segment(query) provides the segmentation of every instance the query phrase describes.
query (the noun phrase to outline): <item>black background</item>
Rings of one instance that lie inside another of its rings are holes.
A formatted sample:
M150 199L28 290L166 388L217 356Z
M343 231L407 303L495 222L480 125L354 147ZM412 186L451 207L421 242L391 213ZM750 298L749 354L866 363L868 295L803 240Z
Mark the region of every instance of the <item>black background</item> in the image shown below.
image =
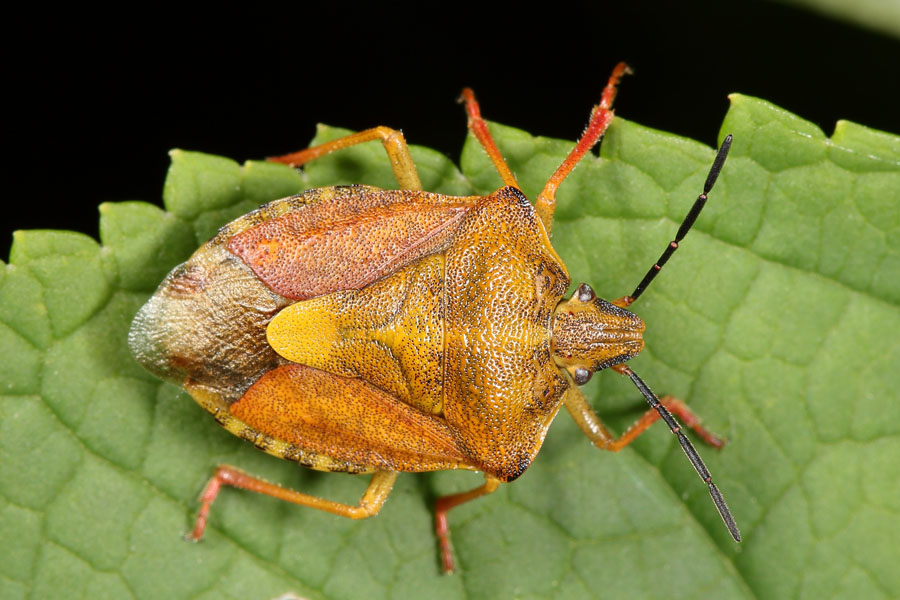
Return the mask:
M6 84L3 239L0 256L7 256L12 230L36 228L76 229L97 237L97 203L138 198L159 204L170 147L200 150L245 160L304 148L318 121L360 130L380 123L403 130L409 142L437 148L456 161L465 136L465 116L455 100L464 85L475 88L486 117L542 135L572 139L580 133L613 65L626 59L636 72L623 83L616 105L620 116L714 145L730 91L763 97L816 123L829 135L839 118L899 133L900 43L896 39L785 6L763 2L721 3L704 1L666 4L546 3L541 10L510 6L504 11L472 3L383 8L339 2L280 10L267 6L211 7L208 13L187 15L185 7L148 6L146 12L50 13L6 25L13 33L4 39Z

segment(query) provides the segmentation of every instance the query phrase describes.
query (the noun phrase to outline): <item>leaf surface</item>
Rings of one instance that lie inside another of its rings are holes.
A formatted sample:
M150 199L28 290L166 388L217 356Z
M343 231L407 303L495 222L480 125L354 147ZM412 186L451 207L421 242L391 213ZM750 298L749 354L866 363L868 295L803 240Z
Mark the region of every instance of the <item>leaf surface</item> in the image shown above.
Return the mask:
M224 462L315 495L355 503L365 486L364 478L315 473L258 452L220 428L183 392L148 375L132 359L125 342L130 320L165 274L226 222L266 201L313 187L355 182L396 186L379 144L355 148L310 164L302 174L277 165L175 151L163 195L166 210L136 202L101 205L101 244L74 232L19 231L0 283L0 598L273 598L288 591L307 598L529 598L648 597L793 598L900 597L900 431L900 308L900 137L841 121L830 138L815 126L763 101L735 95L721 131L735 134L734 146L707 208L677 254L633 309L648 323L647 350L629 364L657 391L685 398L710 428L730 439L722 452L699 448L740 524L745 542L734 545L675 439L659 424L618 455L596 451L564 413L555 421L539 458L524 476L495 494L452 511L451 522L460 573L441 576L430 507L436 496L478 486L479 477L470 473L403 474L379 517L358 523L237 490L226 490L217 501L204 543L183 542L197 505L195 499L215 464ZM616 119L598 156L588 156L561 188L553 241L576 282L586 281L609 300L630 292L665 246L702 185L714 152L702 144ZM480 147L470 137L462 153L462 173L436 151L412 148L425 188L447 194L488 193L501 183ZM496 141L532 199L572 144L492 124ZM596 375L586 391L612 429L622 432L643 410L638 394L625 379L611 372ZM344 132L322 126L314 144Z

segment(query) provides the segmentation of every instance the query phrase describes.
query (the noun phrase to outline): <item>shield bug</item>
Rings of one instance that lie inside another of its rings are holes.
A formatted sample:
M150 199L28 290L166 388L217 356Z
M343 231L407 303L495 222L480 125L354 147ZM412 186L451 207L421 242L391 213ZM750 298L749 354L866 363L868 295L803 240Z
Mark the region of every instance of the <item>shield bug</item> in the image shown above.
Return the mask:
M424 192L402 134L381 126L273 160L296 166L358 143L381 140L401 189L393 191L358 185L315 189L268 204L226 225L185 263L173 269L135 318L128 338L135 357L150 371L185 388L224 428L269 453L317 470L373 474L367 489L357 505L339 503L270 484L230 466L220 466L204 489L192 539L202 537L211 505L222 485L239 487L351 518L377 515L399 473L457 469L482 471L484 485L436 500L435 518L444 571L453 571L447 511L519 477L537 455L551 421L563 405L596 447L618 452L657 419L665 420L707 488L733 539L740 541L737 526L710 474L673 415L677 414L705 440L718 447L723 442L702 428L684 403L669 397L658 398L626 363L643 349L644 322L628 310L673 253L698 216L723 165L731 140L728 135L715 158L703 190L669 245L631 295L607 303L583 283L565 300L571 277L549 242L557 187L603 135L613 117L612 102L627 65L616 66L579 142L545 185L534 206L527 199L493 141L471 89L462 92L470 127L506 185L488 196L452 197ZM578 387L606 367L629 377L652 408L618 439L607 430Z

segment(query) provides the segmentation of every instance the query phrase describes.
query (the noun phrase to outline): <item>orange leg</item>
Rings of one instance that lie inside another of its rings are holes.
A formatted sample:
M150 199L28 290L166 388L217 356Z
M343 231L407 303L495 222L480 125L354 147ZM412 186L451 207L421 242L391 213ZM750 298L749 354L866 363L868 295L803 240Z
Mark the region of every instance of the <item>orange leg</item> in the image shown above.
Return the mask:
M617 438L607 429L580 390L573 386L565 398L565 405L578 426L591 440L596 446L602 449L617 452L627 446L651 425L661 417L655 408L649 409L633 424ZM672 396L663 396L658 399L672 414L676 415L706 443L718 449L724 446L725 441L703 427L698 418L684 402Z
M289 154L267 158L272 162L277 162L296 167L330 153L369 141L380 140L388 154L394 174L401 188L409 190L423 190L422 185L404 137L401 132L384 126L380 126L345 136L324 144Z
M479 142L495 166L505 185L520 188L519 184L506 163L495 143L481 114L479 105L471 88L465 88L462 92L459 101L464 102L468 118L468 127Z
M390 492L398 474L392 471L379 471L375 472L360 502L355 506L335 502L281 487L250 475L234 467L221 464L207 484L200 498L201 504L193 530L187 537L193 541L201 540L206 526L211 506L223 485L240 488L274 497L289 502L314 508L353 519L360 519L372 516L379 512Z
M496 491L501 481L485 473L485 483L481 486L466 492L445 496L438 499L435 504L435 526L440 546L443 569L446 573L452 573L455 568L449 536L449 527L447 519L447 512L451 509L466 502Z
M623 75L631 72L628 66L624 63L619 63L614 69L602 93L600 103L593 108L589 123L575 147L546 183L536 202L536 210L548 234L551 230L556 204L555 197L559 186L584 156L602 138L612 119L613 115L612 106L617 90L618 83Z
M578 387L570 387L565 398L566 407L579 427L597 447L612 451L619 451L630 443L651 424L658 419L664 420L678 440L684 452L699 476L707 486L712 500L725 524L735 541L741 542L740 531L719 489L712 480L712 476L691 442L684 434L680 425L671 414L676 411L706 441L717 447L721 447L724 442L700 426L692 412L682 403L669 397L657 398L645 383L625 363L612 368L618 372L629 377L651 406L652 415L650 410L617 439L604 426Z

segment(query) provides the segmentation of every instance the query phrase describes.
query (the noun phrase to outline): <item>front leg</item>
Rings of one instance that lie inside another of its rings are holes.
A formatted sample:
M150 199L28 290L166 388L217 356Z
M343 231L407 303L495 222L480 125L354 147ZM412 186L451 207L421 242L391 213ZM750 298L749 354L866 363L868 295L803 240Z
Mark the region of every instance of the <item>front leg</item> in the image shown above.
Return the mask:
M652 408L648 410L619 437L615 437L605 426L578 387L571 387L565 398L565 406L578 426L597 447L609 451L618 452L633 441L652 424L661 418L658 411ZM666 395L659 398L660 403L677 416L702 439L708 444L718 449L724 446L725 441L702 426L699 419L682 400Z
M741 536L736 523L719 489L712 480L712 476L691 442L684 434L680 424L675 419L663 400L659 399L641 379L625 363L612 368L618 372L629 377L635 384L652 408L620 437L616 438L606 429L579 389L572 387L566 392L565 405L581 429L600 448L613 451L618 451L630 443L657 419L663 419L677 438L684 452L699 476L707 486L712 500L724 523L735 541L740 542ZM686 421L707 440L714 440L721 446L721 441L701 427L696 418L683 403L670 398L666 401L677 410L688 415Z

